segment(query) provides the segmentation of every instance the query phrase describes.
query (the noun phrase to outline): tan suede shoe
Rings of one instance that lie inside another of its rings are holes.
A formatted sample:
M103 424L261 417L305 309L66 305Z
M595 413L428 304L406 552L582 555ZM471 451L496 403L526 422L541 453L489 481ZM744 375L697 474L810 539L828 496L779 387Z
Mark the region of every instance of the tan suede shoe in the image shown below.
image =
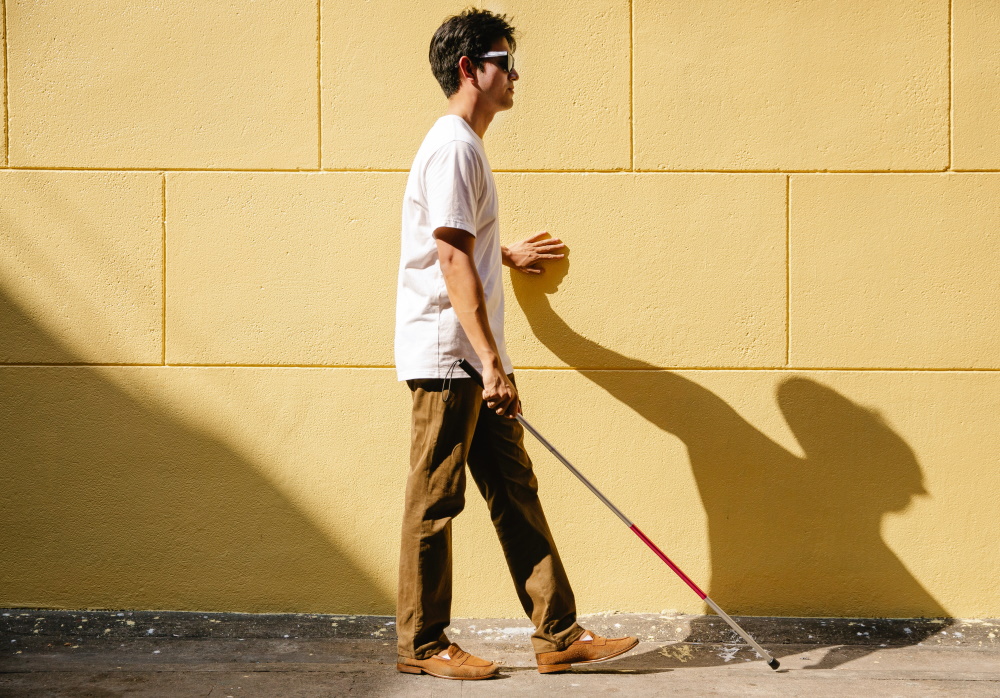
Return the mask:
M440 678L462 680L473 680L490 678L496 675L500 666L496 664L482 659L460 649L457 644L451 644L448 649L424 660L408 658L400 656L397 659L397 670L404 673L420 674L424 673Z
M586 630L581 638L591 638L577 640L564 650L559 652L548 652L535 654L539 673L555 673L565 671L571 668L571 664L580 663L590 663L602 661L618 656L632 649L639 643L635 637L628 637L613 639L605 638Z

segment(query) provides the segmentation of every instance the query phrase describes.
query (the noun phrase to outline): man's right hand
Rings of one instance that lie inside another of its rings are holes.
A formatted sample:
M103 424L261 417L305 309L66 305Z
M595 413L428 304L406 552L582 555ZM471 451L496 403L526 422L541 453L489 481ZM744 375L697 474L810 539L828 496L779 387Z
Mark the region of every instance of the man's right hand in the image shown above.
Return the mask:
M484 387L483 398L488 408L497 414L512 419L516 419L516 414L520 413L520 406L517 389L503 371L490 364L486 364L482 375Z

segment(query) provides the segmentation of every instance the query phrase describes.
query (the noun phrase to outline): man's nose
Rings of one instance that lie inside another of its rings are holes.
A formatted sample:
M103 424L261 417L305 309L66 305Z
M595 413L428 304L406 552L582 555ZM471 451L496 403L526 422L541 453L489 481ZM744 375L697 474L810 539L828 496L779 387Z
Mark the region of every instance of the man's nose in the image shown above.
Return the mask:
M519 78L519 73L515 70L517 69L512 69L509 74L509 76L512 81L514 80L518 80Z

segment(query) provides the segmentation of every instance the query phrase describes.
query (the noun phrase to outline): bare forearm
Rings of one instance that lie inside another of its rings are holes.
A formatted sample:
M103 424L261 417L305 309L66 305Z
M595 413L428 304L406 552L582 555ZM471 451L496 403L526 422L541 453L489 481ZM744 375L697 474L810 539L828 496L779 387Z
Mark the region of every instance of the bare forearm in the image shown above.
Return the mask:
M441 264L448 295L460 323L483 366L500 367L499 351L490 326L484 293L481 281L471 259L464 255L455 255L448 259L442 259Z
M516 388L505 374L497 345L490 326L483 286L474 262L474 252L475 238L469 233L460 229L442 227L435 230L435 235L439 261L449 298L461 325L482 364L483 370L483 399L488 408L507 418L514 419L520 409Z

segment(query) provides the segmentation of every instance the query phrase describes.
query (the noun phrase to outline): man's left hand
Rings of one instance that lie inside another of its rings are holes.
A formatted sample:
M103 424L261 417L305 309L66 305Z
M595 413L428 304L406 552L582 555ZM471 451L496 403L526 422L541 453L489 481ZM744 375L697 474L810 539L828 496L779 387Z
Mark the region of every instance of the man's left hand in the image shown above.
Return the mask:
M543 261L563 258L564 254L560 253L565 247L559 238L549 238L547 231L542 231L524 240L502 248L503 258L503 263L507 266L526 274L540 274L545 271L538 263Z

